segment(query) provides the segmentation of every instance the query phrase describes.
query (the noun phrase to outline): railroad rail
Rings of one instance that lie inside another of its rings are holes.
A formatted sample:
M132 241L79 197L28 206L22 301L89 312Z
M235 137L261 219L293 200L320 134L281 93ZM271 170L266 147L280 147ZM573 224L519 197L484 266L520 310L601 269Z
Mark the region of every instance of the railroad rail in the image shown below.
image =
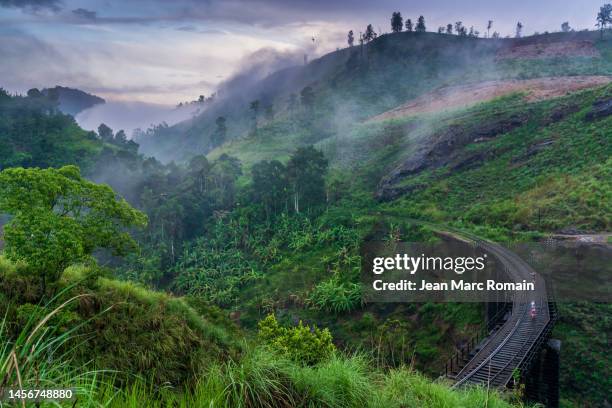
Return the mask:
M512 381L516 372L524 373L550 333L556 316L553 302L549 302L546 285L542 277L538 274L522 259L516 254L500 245L482 240L459 231L459 234L475 241L485 250L494 256L503 266L510 279L516 282L526 280L535 282L535 292L514 292L511 301L511 309L505 321L493 330L485 334L485 338L477 345L471 344L472 348L458 372L453 372L451 359L451 371L447 370L447 376L455 380L454 387L470 384L485 384L491 387L505 387ZM537 312L533 319L530 314L531 301L535 302Z

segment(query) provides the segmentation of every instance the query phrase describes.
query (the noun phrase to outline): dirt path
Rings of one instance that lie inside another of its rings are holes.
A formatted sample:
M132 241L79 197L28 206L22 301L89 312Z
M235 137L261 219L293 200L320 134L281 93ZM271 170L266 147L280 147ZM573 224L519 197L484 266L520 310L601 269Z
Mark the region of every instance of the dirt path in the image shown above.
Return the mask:
M502 48L497 56L497 60L508 59L536 59L547 58L570 57L580 57L591 58L600 57L600 53L594 45L592 41L586 41L561 41L548 43L542 42L527 44L517 44L509 48Z
M612 82L612 77L604 76L572 76L570 77L552 77L523 80L511 80L489 81L473 84L441 88L421 96L405 104L371 118L367 121L377 121L403 117L423 113L429 113L452 109L464 108L488 100L511 93L521 91L529 92L525 98L528 102L562 96L568 93L588 88L605 85Z

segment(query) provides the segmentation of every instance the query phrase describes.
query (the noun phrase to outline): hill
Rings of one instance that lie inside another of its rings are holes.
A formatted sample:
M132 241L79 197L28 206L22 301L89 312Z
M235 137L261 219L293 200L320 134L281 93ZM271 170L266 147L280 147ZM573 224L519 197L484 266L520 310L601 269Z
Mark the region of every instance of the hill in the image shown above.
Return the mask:
M431 33L413 33L403 32L381 36L367 44L333 52L305 65L282 70L252 84L241 80L231 81L220 90L220 96L198 117L171 127L161 128L138 140L145 154L154 155L163 161L184 160L195 154L203 154L215 147L216 120L220 115L226 119L226 139L233 140L247 138L255 128L276 122L305 109L304 102L312 104L312 112L299 125L305 132L301 137L305 143L311 143L343 132L350 124L384 112L437 88L489 81L575 75L610 75L612 71L609 42L599 40L598 34L591 32L546 34L518 39L483 39ZM257 113L249 108L251 101L259 101ZM306 88L310 91L305 102L301 92Z
M46 88L41 91L42 94L58 102L58 107L60 111L74 117L80 112L96 105L105 103L104 99L77 89L59 86L55 86L54 88Z

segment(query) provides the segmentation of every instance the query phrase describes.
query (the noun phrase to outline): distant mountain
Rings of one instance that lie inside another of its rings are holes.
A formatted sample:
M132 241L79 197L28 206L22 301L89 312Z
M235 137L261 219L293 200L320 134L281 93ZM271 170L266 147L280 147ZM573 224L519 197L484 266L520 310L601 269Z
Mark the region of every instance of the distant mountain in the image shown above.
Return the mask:
M104 99L77 89L68 88L68 87L57 86L53 88L46 88L42 90L42 94L53 99L56 99L59 103L59 108L61 112L75 116L80 112L96 105L105 103Z

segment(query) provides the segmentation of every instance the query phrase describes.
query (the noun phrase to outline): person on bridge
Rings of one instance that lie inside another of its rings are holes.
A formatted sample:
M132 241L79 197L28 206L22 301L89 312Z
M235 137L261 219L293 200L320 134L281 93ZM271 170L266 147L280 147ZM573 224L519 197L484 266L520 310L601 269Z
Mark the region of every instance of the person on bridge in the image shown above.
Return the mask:
M533 301L531 302L530 315L532 319L535 319L536 315L536 308L535 301Z

